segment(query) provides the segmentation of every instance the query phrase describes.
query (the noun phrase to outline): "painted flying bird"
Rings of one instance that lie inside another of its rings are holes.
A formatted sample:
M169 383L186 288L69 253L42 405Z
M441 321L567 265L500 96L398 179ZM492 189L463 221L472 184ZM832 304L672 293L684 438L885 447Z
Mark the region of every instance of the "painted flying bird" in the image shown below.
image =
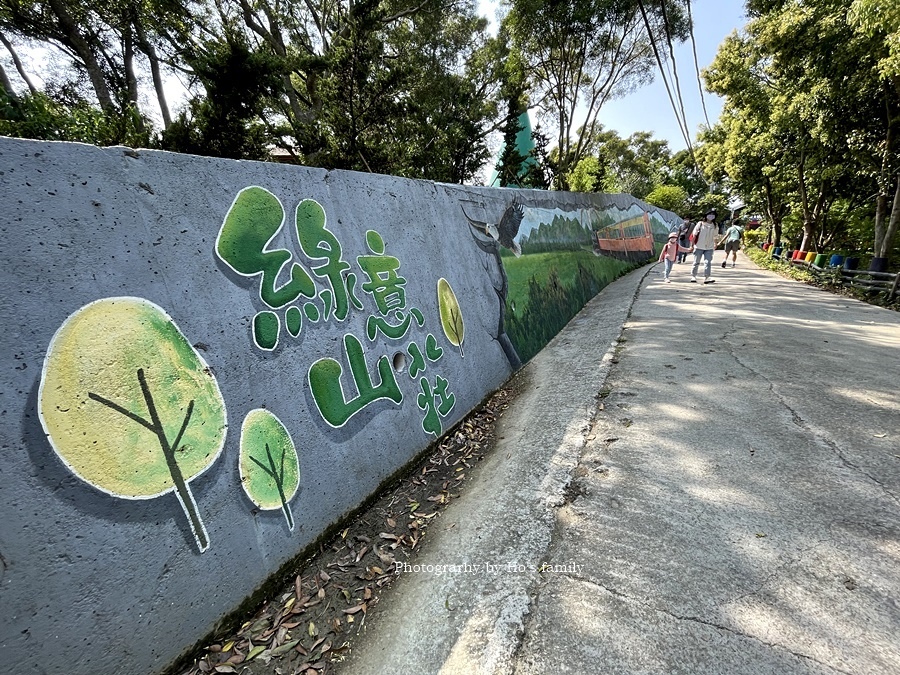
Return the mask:
M514 202L507 207L502 216L499 223L488 223L471 219L463 208L463 213L473 228L497 241L500 245L512 251L516 257L521 256L521 249L515 238L518 233L521 222L524 216L524 210L521 204Z

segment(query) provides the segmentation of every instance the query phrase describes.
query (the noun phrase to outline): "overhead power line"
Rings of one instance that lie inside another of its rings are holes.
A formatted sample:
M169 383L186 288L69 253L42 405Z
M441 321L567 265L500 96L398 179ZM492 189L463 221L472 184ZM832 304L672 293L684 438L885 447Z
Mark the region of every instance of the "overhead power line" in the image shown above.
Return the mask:
M706 108L703 87L699 67L696 46L696 42L694 34L694 25L692 17L690 0L686 0L689 24L689 30L692 48L695 69L701 103L707 128L711 128L711 126Z
M679 107L676 103L666 75L665 68L654 38L648 17L642 0L638 0L638 4L656 61L674 113L688 150L701 176L708 186L711 186L696 157L691 143L686 121L683 117L684 110L679 89L679 97L681 116L679 112ZM664 20L664 27L667 39L671 42L667 21ZM672 57L674 69L674 52ZM664 11L664 0L661 3Z

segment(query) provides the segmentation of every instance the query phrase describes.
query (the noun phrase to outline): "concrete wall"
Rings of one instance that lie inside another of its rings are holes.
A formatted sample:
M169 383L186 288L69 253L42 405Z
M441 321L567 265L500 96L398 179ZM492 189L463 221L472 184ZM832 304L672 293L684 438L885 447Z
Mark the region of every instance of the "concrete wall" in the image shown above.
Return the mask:
M645 208L633 199L452 186L383 176L80 145L0 139L0 212L3 345L0 399L0 653L11 672L140 675L161 671L327 528L363 502L391 474L407 463L511 376L515 362L503 340L496 263L489 228L480 232L465 218L495 222L514 199L540 208ZM675 214L656 212L657 231L679 221Z

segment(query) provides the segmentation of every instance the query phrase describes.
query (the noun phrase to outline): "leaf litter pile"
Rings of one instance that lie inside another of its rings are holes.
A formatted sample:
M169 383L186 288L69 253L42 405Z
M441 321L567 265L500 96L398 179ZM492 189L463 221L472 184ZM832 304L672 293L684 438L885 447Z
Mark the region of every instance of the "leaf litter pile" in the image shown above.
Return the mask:
M351 649L354 637L364 628L367 613L396 577L397 565L415 556L428 528L451 500L458 497L475 465L493 445L496 423L520 389L519 375L456 426L406 477L390 487L365 511L303 564L296 574L293 585L265 603L236 633L219 636L188 669L177 671L179 675L230 673L245 675L321 675L334 672L334 667Z

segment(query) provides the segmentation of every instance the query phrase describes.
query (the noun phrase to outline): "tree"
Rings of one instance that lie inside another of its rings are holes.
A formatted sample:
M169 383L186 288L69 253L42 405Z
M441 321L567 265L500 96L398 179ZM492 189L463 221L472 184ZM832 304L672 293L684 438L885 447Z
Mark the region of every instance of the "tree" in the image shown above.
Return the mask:
M684 213L687 196L686 192L679 186L667 185L662 185L654 188L649 194L644 197L645 201L657 207L671 211L675 213Z
M571 191L576 192L596 192L600 188L603 172L599 161L596 157L588 156L581 159L567 177L567 183Z
M270 101L272 111L268 118L274 142L288 150L301 163L459 182L475 174L487 157L485 138L496 114L496 61L481 55L492 47L485 33L486 22L475 15L473 2L447 3L436 0L415 3L399 0L283 3L272 0L239 0L232 5L219 7L222 23L239 23L257 48L268 51L283 64L279 94ZM275 119L285 121L276 131Z
M265 112L265 101L280 85L280 64L266 51L252 51L239 34L233 34L225 42L215 41L208 44L204 52L195 51L191 57L192 70L206 89L206 97L195 97L189 102L188 107L163 133L159 143L163 149L200 155L261 160L268 156L269 139L261 122Z
M866 36L875 40L876 67L880 76L885 106L882 114L877 117L884 132L881 148L881 163L877 176L878 189L874 227L874 256L886 260L900 224L900 159L897 155L897 135L900 130L900 31L900 5L882 0L854 0L848 16L851 25ZM893 200L889 202L893 188Z
M545 118L553 120L556 136L556 173L554 179L556 188L565 189L567 177L585 154L587 141L597 129L597 115L605 103L651 80L655 61L650 41L641 12L641 2L616 0L576 0L572 2L544 2L540 0L509 0L510 11L505 21L517 49L522 53L533 88L531 100L543 110ZM688 32L681 2L649 0L642 5L648 12L655 39L663 41L665 32L677 39L684 39ZM575 137L576 114L585 108L584 132ZM664 19L661 9L665 5L668 11Z
M63 85L78 93L83 100L91 102L92 97L105 115L127 117L137 113L137 119L145 123L146 114L142 111L139 88L144 59L150 70L164 125L168 126L170 115L163 86L162 61L158 49L168 41L171 51L178 51L184 36L191 31L184 25L191 22L191 11L184 5L191 0L108 0L104 3L93 0L7 0L0 9L0 29L27 40L33 40L54 48L66 58L66 67L55 75Z
M801 220L803 228L801 247L810 249L836 237L835 219L828 217L833 204L844 201L852 211L860 196L874 193L874 256L885 257L896 229L896 209L891 206L891 193L900 207L900 188L896 144L900 90L878 75L888 53L883 34L865 33L848 22L848 5L838 0L819 0L800 4L783 0L753 0L747 4L751 20L744 35L733 35L723 43L712 67L705 74L709 90L727 96L723 117L725 169L748 198L766 206L771 218L781 219L789 208Z

